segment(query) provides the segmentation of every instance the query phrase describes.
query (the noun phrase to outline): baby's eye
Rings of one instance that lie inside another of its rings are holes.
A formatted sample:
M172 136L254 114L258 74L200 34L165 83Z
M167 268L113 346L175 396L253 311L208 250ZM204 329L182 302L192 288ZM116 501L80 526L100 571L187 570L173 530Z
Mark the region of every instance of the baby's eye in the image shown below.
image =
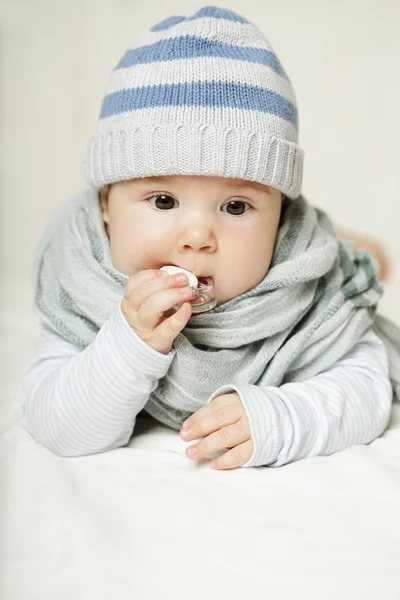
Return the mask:
M237 200L233 200L224 205L221 210L223 210L225 206L226 207L232 211L227 213L235 216L239 216L245 213L250 207L248 203L243 201Z
M172 197L166 194L158 194L160 195L155 195L149 198L148 199L150 203L158 209L163 210L168 210L172 208L174 208L174 202L176 202Z

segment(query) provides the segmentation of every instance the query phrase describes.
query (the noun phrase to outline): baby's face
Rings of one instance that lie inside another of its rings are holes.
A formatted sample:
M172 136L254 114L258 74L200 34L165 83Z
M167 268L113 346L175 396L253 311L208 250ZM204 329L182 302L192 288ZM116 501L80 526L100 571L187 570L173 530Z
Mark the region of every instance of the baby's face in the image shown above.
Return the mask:
M158 269L165 265L174 265L193 272L196 276L213 278L218 306L249 290L261 282L269 269L279 223L282 200L282 193L269 187L242 180L202 176L170 176L123 181L104 187L101 193L101 202L103 218L110 241L111 254L114 267L128 277L144 269Z

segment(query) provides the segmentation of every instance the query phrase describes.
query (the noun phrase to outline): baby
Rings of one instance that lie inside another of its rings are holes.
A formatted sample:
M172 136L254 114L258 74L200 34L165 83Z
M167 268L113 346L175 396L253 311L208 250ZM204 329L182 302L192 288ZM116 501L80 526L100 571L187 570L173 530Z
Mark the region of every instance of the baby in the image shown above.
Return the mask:
M383 433L390 418L392 395L384 320L374 314L382 291L377 282L378 266L369 253L337 239L327 215L311 206L301 194L303 152L298 145L297 107L293 88L274 50L258 28L233 11L208 6L184 16L172 16L151 28L122 58L112 73L102 106L98 127L89 147L86 168L88 188L61 206L45 233L37 253L35 303L40 318L41 342L39 353L26 370L22 422L35 439L60 456L78 456L119 448L130 440L138 415L144 412L179 432L183 441L196 442L187 448L187 457L197 459L220 453L210 464L217 469L256 466L275 467L307 457L331 454L355 444L367 444ZM207 291L200 302L193 287L207 283Z

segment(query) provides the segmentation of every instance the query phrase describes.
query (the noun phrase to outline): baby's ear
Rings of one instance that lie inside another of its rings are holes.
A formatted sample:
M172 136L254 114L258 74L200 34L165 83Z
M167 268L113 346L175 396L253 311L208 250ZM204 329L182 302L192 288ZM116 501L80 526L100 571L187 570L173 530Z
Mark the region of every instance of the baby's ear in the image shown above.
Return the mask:
M110 183L102 187L100 191L100 201L102 213L103 220L105 224L109 224L109 194L111 187Z

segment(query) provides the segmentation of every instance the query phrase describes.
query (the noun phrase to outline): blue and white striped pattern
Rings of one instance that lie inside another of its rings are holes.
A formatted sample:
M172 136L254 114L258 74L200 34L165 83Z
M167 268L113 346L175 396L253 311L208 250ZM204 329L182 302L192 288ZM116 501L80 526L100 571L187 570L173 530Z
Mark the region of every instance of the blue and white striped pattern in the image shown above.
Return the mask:
M300 194L303 154L298 145L298 118L296 100L292 86L275 52L261 32L244 18L229 10L208 6L185 16L173 15L150 29L124 54L112 73L102 105L97 131L90 145L87 161L87 178L90 185L100 186L120 180L146 176L179 174L186 175L214 175L254 180L278 188L289 197L295 198ZM236 144L226 143L231 131Z
M272 69L278 74L286 78L286 76L277 58L272 51L261 48L255 48L244 46L211 41L208 38L186 35L159 41L149 46L142 47L128 50L118 64L116 69L121 69L137 64L151 63L208 56L216 56L265 65Z
M251 96L247 85L241 83L206 81L205 82L183 83L176 83L154 86L150 88L123 89L105 98L102 106L101 119L123 112L134 111L146 108L153 108L161 106L201 106L218 107L223 106L246 110L261 111L275 115L297 126L297 113L293 105L274 92L258 87L253 87Z

